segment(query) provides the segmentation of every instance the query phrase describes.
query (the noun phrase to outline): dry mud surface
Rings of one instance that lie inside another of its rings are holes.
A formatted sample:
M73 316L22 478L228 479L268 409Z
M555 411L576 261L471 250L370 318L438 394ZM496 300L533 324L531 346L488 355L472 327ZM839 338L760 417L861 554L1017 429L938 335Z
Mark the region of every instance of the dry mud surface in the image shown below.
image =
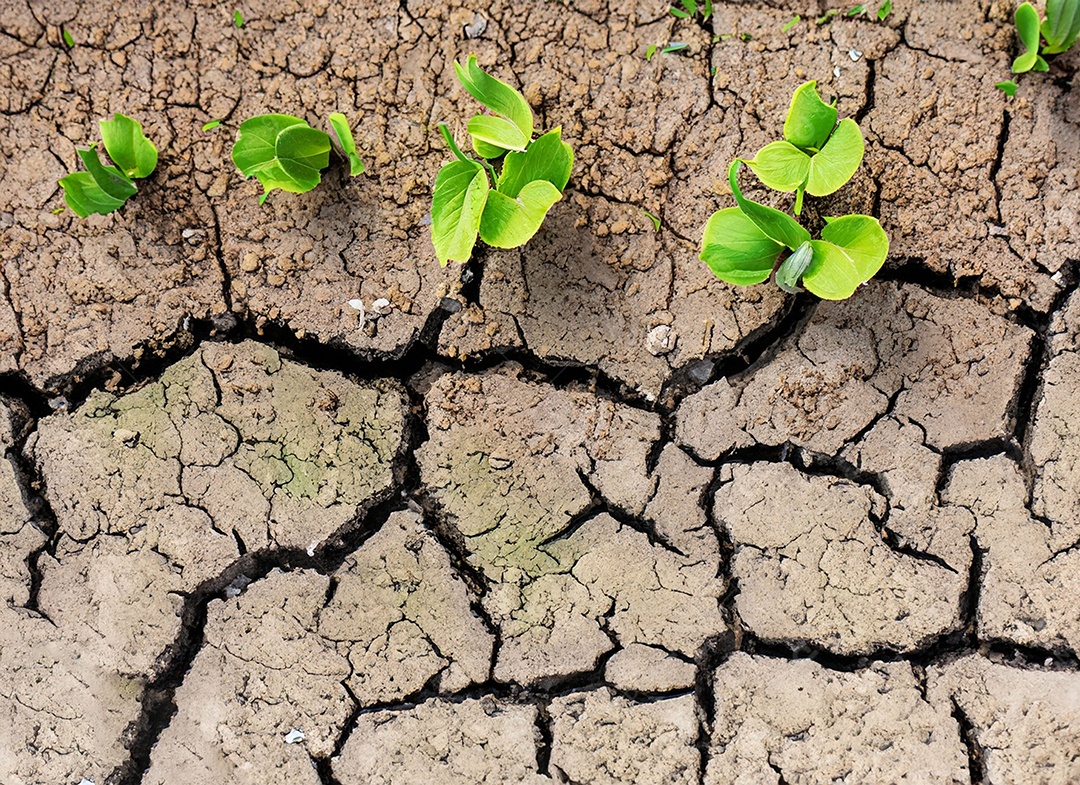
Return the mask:
M1015 99L995 90L1014 52L1010 2L897 2L892 16L812 22L829 3L718 3L711 25L676 20L654 0L505 3L244 0L242 29L219 2L0 2L0 753L0 782L12 785L657 783L1074 783L1080 781L1080 116L1075 55L1056 58L1049 74L1025 77ZM844 304L719 283L695 258L701 224L729 202L726 164L776 137L793 87L811 78L865 129L866 164L848 188L806 208L811 221L848 210L877 213L893 242L884 272ZM452 62L468 54L523 89L543 128L559 124L577 153L570 190L526 249L479 252L470 265L439 268L428 240L431 179L448 156L433 127L476 110L454 79ZM349 181L335 169L308 195L276 194L264 207L227 161L236 125L264 111L350 116L370 176ZM64 211L57 183L112 111L136 116L163 153L158 170L120 213L81 221ZM645 47L674 41L688 48L645 60Z

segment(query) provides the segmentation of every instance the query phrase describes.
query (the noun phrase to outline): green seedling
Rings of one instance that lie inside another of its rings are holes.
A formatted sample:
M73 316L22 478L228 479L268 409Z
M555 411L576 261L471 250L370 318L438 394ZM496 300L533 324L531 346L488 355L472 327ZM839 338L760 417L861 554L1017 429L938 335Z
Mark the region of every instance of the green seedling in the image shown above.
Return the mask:
M876 14L878 20L883 22L892 12L892 4L891 0L885 0L878 8Z
M760 149L754 158L745 162L766 186L775 190L796 193L794 214L801 215L804 192L814 196L826 196L836 191L850 179L862 161L864 150L862 134L854 120L847 118L837 123L838 114L835 104L825 104L817 93L815 81L804 83L795 91L784 126L784 140L773 142Z
M707 22L713 14L713 5L712 0L705 0L700 4L694 0L681 0L680 7L674 5L668 8L670 14L678 18L683 19L691 18L700 13L702 22Z
M217 127L221 124L222 120L220 119L214 119L204 124L200 129L205 132L213 129Z
M802 21L801 15L796 15L789 20L782 28L783 34L788 32Z
M61 32L62 38L67 48L70 49L75 46L75 41L71 33L65 27L61 27Z
M650 221L653 225L654 231L659 232L661 228L661 219L654 214L646 210L641 210L642 214L646 216Z
M510 85L485 73L478 65L476 55L469 55L464 67L455 61L455 72L464 89L492 113L473 116L466 126L479 161L462 153L446 124L437 126L456 159L442 166L435 180L431 217L433 243L439 263L445 266L450 261L469 261L478 237L489 246L503 249L521 247L538 231L549 209L561 198L572 170L573 154L569 145L562 141L560 127L533 139L533 114L522 94Z
M995 87L1003 92L1010 97L1014 97L1018 89L1018 86L1016 82L1011 80L1007 80L996 83Z
M99 157L96 143L87 148L76 150L87 170L69 174L59 180L66 203L77 215L84 218L91 214L107 214L118 210L138 189L132 180L147 177L157 168L158 151L143 133L141 123L116 112L112 121L100 121L102 143L113 165L103 164Z
M814 239L795 219L781 211L745 198L738 185L738 174L744 163L752 166L764 183L782 191L798 190L800 183L811 195L811 172L816 172L815 190L835 191L849 180L863 157L862 136L853 120L837 121L836 108L821 101L812 81L796 90L784 129L786 139L763 148L753 162L735 158L727 174L737 206L716 211L705 225L701 258L718 278L734 285L754 285L773 277L779 288L792 293L805 289L825 300L844 300L879 271L887 256L889 241L877 218L857 214L827 218L819 239ZM856 135L825 153L845 123L850 123ZM818 150L812 155L805 151Z
M1031 3L1025 2L1016 8L1015 21L1018 37L1025 51L1016 57L1012 65L1012 72L1018 74L1031 71L1046 72L1049 66L1043 55L1059 54L1070 49L1080 35L1080 0L1046 0L1046 18L1040 22L1038 12Z
M280 114L267 114L254 117L241 124L232 151L233 162L245 177L255 176L265 189L258 202L264 203L273 190L278 189L292 193L304 193L313 189L321 182L321 172L328 167L332 140L326 132L313 128L305 121L293 116ZM341 155L350 162L350 174L354 176L364 172L364 166L358 155L354 140L344 115L335 112L328 117L331 126L337 136Z
M239 10L235 10L233 16L234 26L238 29L243 28L244 24L244 19L242 14Z
M651 44L646 47L645 58L648 61L652 61L651 60L655 55L658 50L658 46L654 44Z

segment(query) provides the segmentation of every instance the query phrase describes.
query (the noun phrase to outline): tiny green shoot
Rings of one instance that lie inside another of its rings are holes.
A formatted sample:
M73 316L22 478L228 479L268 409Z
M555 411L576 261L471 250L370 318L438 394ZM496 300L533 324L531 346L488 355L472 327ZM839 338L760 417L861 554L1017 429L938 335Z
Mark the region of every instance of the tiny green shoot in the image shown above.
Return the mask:
M233 16L234 26L238 29L243 28L244 24L244 19L242 14L240 10L235 10Z
M648 61L652 61L651 60L655 55L658 50L658 46L654 44L651 44L646 47L645 58Z
M840 13L840 9L829 9L821 16L817 17L815 21L817 25L822 25L828 22Z
M1019 74L1031 71L1046 72L1049 66L1043 55L1059 54L1071 48L1080 35L1080 0L1046 0L1046 18L1040 21L1038 12L1030 2L1024 2L1017 7L1014 18L1018 37L1025 51L1016 57L1012 65L1012 73Z
M694 0L681 0L680 4L682 8L672 5L668 10L671 15L681 19L689 19L700 13L702 22L706 22L711 18L713 13L713 4L712 0L705 0L700 4Z
M551 206L561 199L572 169L573 154L569 145L562 141L560 127L533 139L533 113L523 95L510 85L487 74L478 65L476 55L470 54L464 66L455 62L455 72L464 89L493 114L473 116L466 125L477 160L466 155L457 144L447 125L440 122L438 128L455 159L441 166L435 181L432 205L432 240L439 263L444 266L450 261L468 262L478 239L495 248L516 248L525 244L539 230Z
M673 42L661 49L661 53L671 53L684 50L688 48L688 44L686 43Z
M745 198L738 185L738 174L743 163L749 164L767 186L787 191L802 187L815 196L809 182L813 175L832 193L850 179L862 158L862 136L852 119L836 123L837 109L821 100L812 81L796 89L784 128L785 140L765 146L751 162L736 158L729 167L728 178L737 205L716 211L709 219L704 231L700 258L718 278L734 285L754 285L772 277L782 290L796 293L804 288L822 299L844 300L879 271L888 255L888 237L875 217L855 214L826 219L820 238L816 239L789 214ZM831 147L840 133L846 136L837 147ZM846 122L855 129L841 132ZM830 161L820 162L819 155L827 155Z
M857 4L843 14L847 17L853 17L862 14L866 11L866 4Z
M232 160L244 177L255 176L265 189L258 202L264 203L272 191L278 189L292 193L305 193L315 188L321 181L321 172L328 166L332 142L330 135L309 125L306 121L290 115L266 114L252 117L241 124L232 151ZM345 116L335 113L330 116L330 123L338 138L344 157L350 161L350 174L354 176L363 172L363 165L359 158Z
M119 209L138 190L133 180L148 177L156 169L159 152L144 134L140 123L120 113L115 113L113 120L99 122L103 145L113 165L102 164L95 143L86 149L78 149L77 153L87 170L71 173L60 179L59 183L63 189L66 204L80 217L84 218L91 214L107 214Z
M205 123L202 127L202 131L208 131L213 129L217 127L222 123L222 119L215 119Z
M58 215L64 212L66 208L62 206L54 209L49 212L53 215Z
M661 228L661 221L659 217L652 213L646 210L641 210L642 214L648 218L652 222L654 229L654 231L659 232Z
M1018 89L1018 86L1016 82L1011 80L1007 80L996 83L995 87L1003 92L1010 97L1014 97Z
M69 49L74 48L75 44L75 41L71 33L67 29L66 27L61 27L61 32L62 38L65 44Z
M891 13L893 9L891 0L885 0L878 8L876 14L878 20L883 22Z
M752 35L747 32L742 32L739 37L744 42L750 42L752 39Z
M802 21L801 15L796 15L787 22L782 28L782 32L786 33L788 32Z

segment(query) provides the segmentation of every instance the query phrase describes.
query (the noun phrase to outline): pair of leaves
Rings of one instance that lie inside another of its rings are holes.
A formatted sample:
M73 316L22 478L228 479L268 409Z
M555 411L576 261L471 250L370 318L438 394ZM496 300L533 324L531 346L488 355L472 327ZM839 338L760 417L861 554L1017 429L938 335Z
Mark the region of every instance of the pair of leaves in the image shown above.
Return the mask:
M1040 34L1040 23L1037 10L1029 3L1025 2L1018 7L1015 13L1015 21L1017 32L1025 51L1015 59L1012 65L1012 72L1017 74L1032 71L1044 72L1048 70L1048 65L1044 58L1039 54Z
M855 121L847 117L837 125L838 112L835 107L822 101L816 90L816 82L809 81L795 90L784 126L784 140L771 143L760 149L754 159L746 162L764 184L774 190L796 193L795 214L800 215L803 195L823 196L833 193L849 181L861 163L864 152L863 136Z
M793 252L777 269L777 284L787 291L796 291L800 281L805 288L822 299L835 300L846 299L863 283L873 277L884 263L889 247L888 238L876 218L863 215L852 215L827 219L820 240L813 240L805 229L785 213L746 199L738 188L737 175L742 162L736 159L729 170L729 178L738 206L718 211L707 221L700 258L718 278L736 285L758 284L769 278L781 254L786 250Z
M329 134L311 127L306 121L290 115L278 114L267 114L253 117L241 124L232 152L233 162L245 177L255 176L264 187L264 192L260 198L261 205L273 190L278 189L293 193L302 193L312 190L321 182L321 173L329 164L329 154L332 144ZM364 166L357 153L355 143L344 114L334 113L328 117L341 147L350 162L350 174L354 176L364 172Z
M465 67L455 61L454 66L459 80L466 91L495 115L477 115L468 121L468 129L475 152L484 159L498 158L509 151L524 152L528 146L533 134L533 117L531 109L521 93L508 84L484 72L478 65L476 54L469 54Z
M1080 0L1046 0L1047 16L1041 26L1041 32L1048 45L1042 50L1046 54L1057 54L1070 49L1080 35Z
M79 216L84 218L91 214L108 214L120 208L137 190L132 178L144 178L152 174L157 165L158 150L143 133L141 124L129 117L116 113L113 120L99 122L104 146L114 165L103 164L98 155L96 144L77 152L88 171L69 174L59 180L67 205Z
M439 261L444 266L450 261L466 262L471 256L478 235L489 246L500 248L516 248L526 243L539 229L550 207L559 200L568 181L573 161L571 147L561 140L561 128L556 128L529 144L524 152L508 152L493 190L486 167L462 155L445 129L440 126L459 159L442 166L437 176L432 204L432 238Z

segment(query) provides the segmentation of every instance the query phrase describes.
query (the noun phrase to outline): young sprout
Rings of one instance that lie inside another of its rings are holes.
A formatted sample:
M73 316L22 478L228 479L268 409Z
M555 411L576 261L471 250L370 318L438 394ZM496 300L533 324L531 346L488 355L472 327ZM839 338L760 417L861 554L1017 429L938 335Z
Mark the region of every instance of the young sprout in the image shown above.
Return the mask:
M273 190L278 189L293 193L305 193L315 188L321 181L321 172L328 166L332 140L326 132L313 128L304 120L290 115L266 114L251 118L241 124L232 151L233 162L245 177L255 176L263 186L264 191L259 200L262 205ZM338 138L342 155L350 161L350 174L354 176L364 172L364 167L358 155L345 115L335 113L330 115L329 121Z
M1046 18L1040 22L1038 12L1031 3L1025 2L1018 6L1015 13L1015 22L1018 36L1025 51L1014 59L1011 72L1018 74L1031 71L1044 72L1050 67L1042 55L1051 55L1061 53L1070 49L1080 35L1080 0L1046 0Z
M718 278L736 285L751 285L763 282L773 275L778 286L785 291L798 292L803 288L823 299L836 300L845 299L880 270L888 254L889 241L877 218L856 214L826 219L820 239L813 239L808 231L788 214L746 198L738 186L738 174L743 163L750 164L764 184L782 191L799 191L800 185L814 196L817 189L832 193L849 180L862 158L862 136L851 119L836 125L836 108L821 101L811 81L796 90L784 129L786 139L763 148L753 162L736 158L729 168L729 181L737 206L719 210L710 217L704 230L701 258ZM852 124L859 144L843 141L822 158L845 122ZM815 170L815 187L808 185Z
M481 70L474 55L469 55L464 66L455 61L455 72L464 89L493 114L478 114L468 121L467 128L477 160L462 153L445 123L437 126L456 159L441 167L435 181L432 206L432 240L439 263L445 266L449 261L468 262L478 237L495 248L515 248L525 244L538 231L550 207L561 198L571 172L573 156L570 146L562 141L559 127L533 140L533 114L521 92Z
M116 113L113 120L99 122L104 147L114 166L103 164L99 159L96 143L77 152L88 171L71 173L59 180L67 205L79 216L84 218L91 214L107 214L118 210L138 189L132 180L147 177L157 168L158 151L143 133L141 124L129 117Z

